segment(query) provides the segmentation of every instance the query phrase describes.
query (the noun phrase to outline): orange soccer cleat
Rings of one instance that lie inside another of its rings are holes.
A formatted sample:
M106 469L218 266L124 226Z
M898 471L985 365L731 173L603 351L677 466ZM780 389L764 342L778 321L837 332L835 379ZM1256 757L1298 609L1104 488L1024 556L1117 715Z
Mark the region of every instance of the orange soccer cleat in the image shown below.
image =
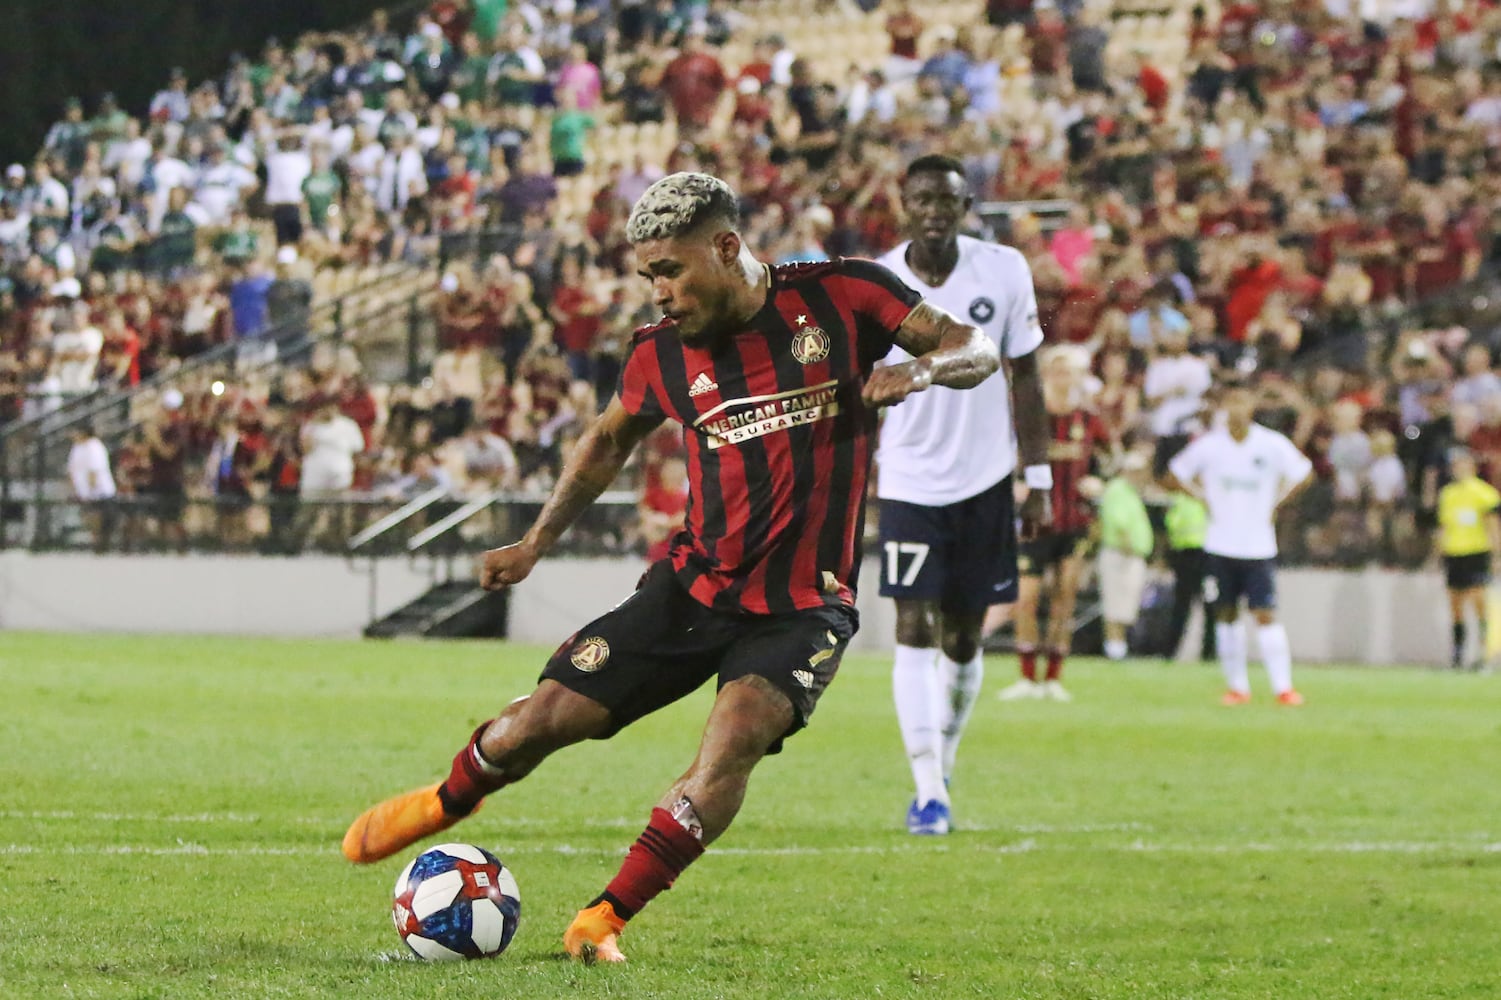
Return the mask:
M564 945L569 955L589 966L599 961L617 963L625 962L626 958L618 947L618 936L624 929L626 921L617 916L610 902L604 901L592 907L580 911L565 932Z
M1229 707L1239 706L1249 704L1251 700L1251 696L1249 692L1244 692L1232 690L1227 690L1221 700L1222 705Z
M1275 700L1281 705L1291 707L1300 706L1304 704L1304 699L1302 695L1295 690L1290 689L1277 695Z
M435 784L407 792L377 804L360 815L348 829L341 845L344 856L353 863L368 864L387 858L417 841L446 829L463 818L445 813L438 795L439 784Z

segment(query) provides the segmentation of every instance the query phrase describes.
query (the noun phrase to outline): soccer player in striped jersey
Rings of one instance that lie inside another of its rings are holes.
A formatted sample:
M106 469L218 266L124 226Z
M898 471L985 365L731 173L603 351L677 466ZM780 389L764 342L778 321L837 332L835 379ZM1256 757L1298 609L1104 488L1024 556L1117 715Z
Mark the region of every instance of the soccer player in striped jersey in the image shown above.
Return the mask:
M741 239L737 196L724 182L704 174L676 173L656 182L638 199L626 226L639 268L664 319L634 333L615 398L579 441L535 523L518 543L485 553L480 582L490 590L519 584L583 511L610 485L638 444L666 419L685 428L690 495L685 527L628 600L574 633L549 660L534 691L479 727L455 757L446 780L382 802L357 818L342 843L346 857L361 864L384 858L470 814L487 795L523 778L555 751L584 739L604 739L716 678L718 690L695 761L663 797L612 882L574 918L563 939L568 953L585 961L624 961L616 940L628 922L727 829L742 804L752 768L806 723L857 627L855 596L866 493L879 409L936 386L965 388L981 384L1000 364L994 344L980 330L927 303L878 263L850 260L773 267L758 260ZM913 360L876 368L897 343Z
M1100 420L1085 404L1084 394L1087 354L1070 344L1049 349L1042 363L1044 398L1052 433L1047 452L1052 472L1052 523L1021 546L1018 561L1020 582L1014 622L1022 678L999 694L1002 700L1041 698L1067 702L1072 699L1060 681L1064 663L1071 646L1075 603L1096 514L1090 501L1100 495L1099 462L1110 445L1109 432ZM1049 610L1045 644L1039 624L1039 602L1046 583ZM1038 679L1037 660L1040 649L1046 653L1046 674Z
M973 201L960 162L931 154L910 163L900 189L911 238L879 259L930 301L979 326L1007 360L1007 377L992 378L968 393L939 389L914 397L887 412L881 430L877 492L880 500L881 595L896 599L896 644L893 669L893 699L916 791L905 818L909 832L920 835L946 835L951 824L948 785L963 731L983 683L981 631L988 607L1016 601L1016 503L1026 532L1046 520L1051 471L1046 458L1047 427L1035 354L1043 339L1029 265L1020 251L959 234ZM910 354L899 344L887 362L910 363ZM1018 450L1024 470L1018 482Z

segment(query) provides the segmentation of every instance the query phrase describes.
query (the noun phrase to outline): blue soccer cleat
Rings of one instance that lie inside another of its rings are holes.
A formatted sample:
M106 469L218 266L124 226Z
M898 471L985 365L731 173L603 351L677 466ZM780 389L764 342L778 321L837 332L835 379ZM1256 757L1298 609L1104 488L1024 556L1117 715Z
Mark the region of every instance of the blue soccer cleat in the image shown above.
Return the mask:
M944 835L950 833L950 811L949 806L933 798L920 808L915 800L910 804L907 816L907 829L910 834L931 836Z

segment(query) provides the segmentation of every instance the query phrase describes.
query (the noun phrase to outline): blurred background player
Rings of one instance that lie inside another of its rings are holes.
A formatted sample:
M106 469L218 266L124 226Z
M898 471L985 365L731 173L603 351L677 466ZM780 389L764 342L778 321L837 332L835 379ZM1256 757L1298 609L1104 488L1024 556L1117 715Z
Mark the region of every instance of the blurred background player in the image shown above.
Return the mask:
M878 492L882 563L881 595L895 598L897 615L893 686L897 715L917 791L906 816L909 833L942 835L950 829L948 787L959 742L983 682L981 628L987 607L1016 599L1016 503L1025 527L1045 522L1052 472L1046 461L1047 427L1035 353L1043 340L1029 264L1019 251L959 234L973 202L961 163L944 156L922 156L909 164L900 195L910 238L879 259L927 300L984 330L1009 362L1009 378L998 375L967 392L936 388L912 397L886 414L880 435ZM890 365L909 362L910 355L898 347L885 360ZM1018 449L1025 467L1023 484L1013 482Z
M1203 500L1208 510L1204 598L1216 611L1216 642L1227 689L1222 702L1233 706L1250 702L1246 633L1240 618L1240 602L1244 600L1257 624L1258 645L1275 695L1281 705L1301 705L1304 699L1294 688L1288 635L1276 617L1275 567L1277 548L1274 521L1277 509L1311 481L1312 464L1286 436L1254 422L1256 396L1248 385L1229 385L1222 401L1224 424L1204 433L1173 459L1168 467L1178 486Z
M1053 480L1051 525L1021 543L1018 561L1019 589L1013 620L1022 678L999 693L1002 701L1045 697L1060 701L1072 700L1060 681L1063 665L1071 646L1075 603L1095 515L1092 502L1100 495L1099 463L1109 445L1109 431L1085 403L1084 379L1087 371L1087 353L1071 345L1048 348L1041 363L1045 407L1052 433L1046 449ZM1040 682L1036 670L1040 639L1039 606L1045 583L1047 587L1046 675Z
M1490 581L1493 560L1501 554L1501 518L1497 512L1501 497L1496 489L1479 477L1475 458L1467 449L1455 448L1449 454L1451 481L1440 491L1438 503L1438 546L1443 558L1452 624L1451 668L1458 670L1466 665L1466 608L1473 610L1477 633L1476 655L1469 661L1472 669L1480 670L1487 656L1486 589Z
M1173 575L1173 598L1167 631L1161 655L1168 660L1175 660L1182 644L1193 605L1197 602L1203 606L1203 621L1200 642L1200 660L1209 661L1215 658L1213 610L1202 600L1205 563L1204 540L1207 527L1208 511L1201 500L1179 488L1174 488L1164 518L1167 546L1167 563Z
M1099 499L1100 550L1099 557L1099 585L1104 625L1104 652L1111 661L1122 661L1129 653L1129 633L1139 617L1146 580L1147 561L1154 547L1153 529L1141 493L1150 482L1151 459L1143 452L1132 451L1122 455L1119 472L1106 485Z

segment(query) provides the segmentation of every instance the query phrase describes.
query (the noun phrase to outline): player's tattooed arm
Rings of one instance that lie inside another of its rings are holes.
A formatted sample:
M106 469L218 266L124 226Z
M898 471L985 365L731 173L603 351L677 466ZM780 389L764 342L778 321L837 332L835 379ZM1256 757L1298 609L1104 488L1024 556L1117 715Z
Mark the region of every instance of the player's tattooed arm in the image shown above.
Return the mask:
M896 331L896 343L914 357L913 361L877 368L866 383L863 400L872 407L891 405L934 384L959 389L972 388L995 372L999 365L999 353L994 343L978 328L961 322L943 309L924 301L915 306Z
M484 553L479 580L486 589L494 590L519 583L567 529L613 482L638 444L661 423L661 418L632 415L615 396L600 416L579 439L542 511L520 542Z

